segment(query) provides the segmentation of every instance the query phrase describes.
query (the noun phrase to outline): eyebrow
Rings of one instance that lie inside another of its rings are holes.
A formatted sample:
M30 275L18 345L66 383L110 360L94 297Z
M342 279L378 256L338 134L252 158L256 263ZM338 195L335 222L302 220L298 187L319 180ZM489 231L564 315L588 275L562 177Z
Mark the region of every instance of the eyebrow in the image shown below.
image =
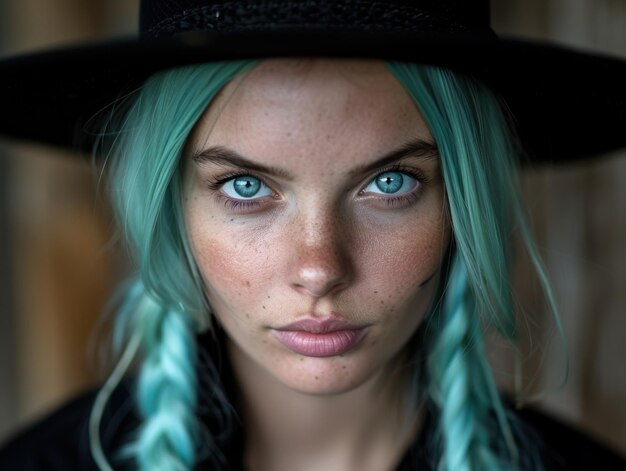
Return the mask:
M221 146L213 146L206 149L196 152L192 156L192 160L198 164L208 164L212 163L218 165L245 168L250 170L280 177L290 181L294 178L289 173L282 169L263 165L248 159L244 157L234 150Z
M283 169L275 167L266 166L253 161L246 158L234 150L221 146L213 146L206 149L195 152L192 156L192 160L198 164L214 164L218 165L244 168L289 180L293 180L293 176ZM349 172L350 176L370 172L392 162L408 157L418 157L436 161L439 157L438 149L434 143L417 138L410 141L384 155L371 163L359 166Z
M390 163L409 157L417 157L429 160L439 160L439 154L437 146L432 142L418 138L409 141L401 146L384 155L378 159L368 164L361 165L350 171L351 176L371 172Z

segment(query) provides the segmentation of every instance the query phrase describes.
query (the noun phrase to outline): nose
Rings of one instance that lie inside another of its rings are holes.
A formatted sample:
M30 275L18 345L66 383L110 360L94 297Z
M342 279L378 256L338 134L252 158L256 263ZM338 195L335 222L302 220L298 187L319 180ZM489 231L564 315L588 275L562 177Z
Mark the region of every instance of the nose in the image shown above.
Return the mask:
M302 294L316 298L332 295L346 288L354 277L354 271L350 253L349 231L346 224L342 224L337 219L328 214L302 219L296 226L295 236L292 241L293 247L293 257L291 265L290 283L292 288Z

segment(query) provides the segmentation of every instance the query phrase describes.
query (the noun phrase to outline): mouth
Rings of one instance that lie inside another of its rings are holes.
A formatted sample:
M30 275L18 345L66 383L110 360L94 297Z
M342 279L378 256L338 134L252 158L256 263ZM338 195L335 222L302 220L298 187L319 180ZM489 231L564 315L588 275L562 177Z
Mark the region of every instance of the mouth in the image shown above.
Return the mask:
M339 319L318 320L309 318L292 323L274 330L275 337L286 347L293 352L310 357L330 357L340 355L348 351L358 344L364 336L367 326L356 326Z

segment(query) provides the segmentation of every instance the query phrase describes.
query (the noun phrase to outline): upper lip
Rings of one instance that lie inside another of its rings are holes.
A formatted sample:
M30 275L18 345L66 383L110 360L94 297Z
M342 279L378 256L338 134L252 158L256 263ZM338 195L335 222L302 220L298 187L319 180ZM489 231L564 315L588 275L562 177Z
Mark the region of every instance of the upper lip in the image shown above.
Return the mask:
M352 324L345 320L341 319L326 319L322 320L310 318L306 319L302 319L276 329L282 331L303 331L315 334L321 334L345 330L356 330L365 327Z

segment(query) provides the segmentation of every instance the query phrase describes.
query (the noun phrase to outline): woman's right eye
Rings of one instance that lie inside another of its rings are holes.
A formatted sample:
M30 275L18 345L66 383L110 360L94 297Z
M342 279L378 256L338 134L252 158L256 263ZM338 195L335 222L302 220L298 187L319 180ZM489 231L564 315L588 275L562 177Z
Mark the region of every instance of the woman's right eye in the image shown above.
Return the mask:
M223 193L228 197L235 200L249 200L272 195L272 190L259 178L249 175L242 175L234 177L223 183L222 188Z

